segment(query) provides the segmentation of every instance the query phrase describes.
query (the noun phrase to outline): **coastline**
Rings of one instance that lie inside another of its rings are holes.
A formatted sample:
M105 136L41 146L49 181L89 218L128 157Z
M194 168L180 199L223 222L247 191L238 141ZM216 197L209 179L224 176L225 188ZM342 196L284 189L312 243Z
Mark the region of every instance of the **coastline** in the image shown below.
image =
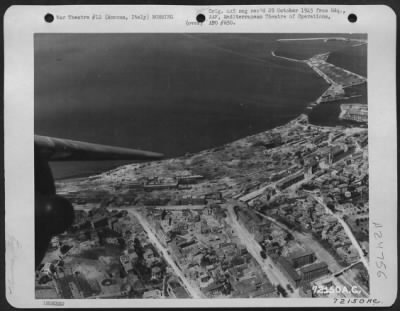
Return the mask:
M317 54L310 58L305 60L299 60L276 55L275 51L271 51L271 55L274 57L286 60L286 61L302 63L306 65L327 83L328 87L318 98L307 105L301 114L286 123L268 129L268 128L258 133L259 134L264 132L278 130L297 120L302 118L302 116L307 116L307 123L316 127L325 127L322 125L311 124L309 121L309 117L315 107L316 107L322 103L327 104L330 102L342 99L352 98L344 96L344 89L350 86L366 83L366 78L340 67L338 67L327 62L330 53ZM342 84L335 81L327 74L319 68L321 66L329 66L337 70L341 71L347 75L354 76L361 81L354 84L353 83L349 84L345 82ZM71 180L78 180L95 176L116 170L126 165L137 164L134 162L117 166L104 170L99 169L98 171L94 172L78 174L73 176L69 176L56 179L56 182L67 182ZM237 140L235 140L224 144L198 151L190 154L194 155L220 148ZM345 113L342 108L340 113L336 118L339 120L343 120L343 116ZM162 159L164 160L181 158L185 156L183 155ZM326 127L339 127L347 125L326 125ZM257 133L252 135L243 137L238 139L239 140L252 136L257 135ZM309 38L306 40L313 39L317 40L322 38ZM301 39L288 39L291 40L303 40Z
M222 145L202 150L198 152L183 155L176 157L166 158L157 161L149 162L148 165L153 166L161 165L175 162L176 161L181 162L190 159L213 155L220 152L224 153L225 149L230 147L230 146L244 143L246 144L250 141L257 139L257 137L268 135L272 133L283 133L295 125L304 123L314 129L323 131L342 130L348 129L359 130L366 129L361 126L349 126L337 125L333 126L325 125L320 125L309 123L309 116L306 111L284 124L280 125L255 134L244 137ZM76 177L69 177L61 179L58 179L54 182L64 186L82 182L85 183L91 183L91 180L96 180L104 178L106 176L112 175L133 167L138 168L145 164L146 167L146 162L135 162L121 165L120 165L108 170L100 171L97 173ZM283 146L293 144L291 142L281 145ZM357 123L352 125L358 125ZM189 171L192 170L188 168Z

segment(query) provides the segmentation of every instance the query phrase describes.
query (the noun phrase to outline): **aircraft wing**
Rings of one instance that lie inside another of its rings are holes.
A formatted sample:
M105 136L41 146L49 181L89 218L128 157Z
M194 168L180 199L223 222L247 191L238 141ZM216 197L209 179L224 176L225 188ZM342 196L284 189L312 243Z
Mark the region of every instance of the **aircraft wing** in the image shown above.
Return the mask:
M159 153L134 149L97 144L65 139L36 135L34 137L35 151L40 153L43 158L49 161L84 161L107 160L154 160L161 159L164 155Z

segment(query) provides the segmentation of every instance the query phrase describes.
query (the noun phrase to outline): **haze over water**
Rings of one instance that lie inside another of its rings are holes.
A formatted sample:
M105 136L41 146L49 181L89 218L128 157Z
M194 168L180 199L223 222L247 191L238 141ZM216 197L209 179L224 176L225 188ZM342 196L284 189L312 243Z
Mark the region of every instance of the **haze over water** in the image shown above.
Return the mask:
M320 96L327 87L326 83L304 64L283 61L271 56L271 51L277 48L277 39L294 35L249 34L48 34L35 35L35 134L162 152L169 158L213 147L284 124L303 112L307 104ZM123 162L76 162L52 164L56 179L106 170Z

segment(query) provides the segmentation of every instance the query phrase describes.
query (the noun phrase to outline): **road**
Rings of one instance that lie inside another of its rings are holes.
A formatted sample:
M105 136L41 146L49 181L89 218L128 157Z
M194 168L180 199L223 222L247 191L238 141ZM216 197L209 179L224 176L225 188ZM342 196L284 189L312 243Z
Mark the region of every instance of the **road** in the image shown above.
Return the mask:
M239 198L239 200L243 202L247 202L252 200L256 198L264 193L266 189L271 187L271 184L268 184L268 185L261 188L253 191Z
M328 213L337 219L338 221L343 227L352 244L355 248L360 256L360 260L363 264L367 270L370 275L369 267L369 264L367 260L364 255L364 253L355 237L354 236L351 230L345 221L330 209L326 205L321 198L317 197L316 195L310 194L311 197L322 206L324 207L327 212Z
M354 271L350 270L346 270L341 276L340 275L337 279L342 282L346 285L351 287L353 286L357 287L360 291L361 292L360 294L364 297L368 297L369 295L369 293L362 288L354 279L355 275L354 276Z
M280 193L276 186L278 183L287 178L291 175L288 175L276 181L269 183L265 186L262 187L258 189L248 193L244 195L239 198L239 201L244 202L250 203L250 202L264 193L268 188L273 189L277 192L274 196L271 197L271 199L279 193ZM294 173L290 174L293 175L298 174L298 173L302 171L303 170L299 170Z
M177 266L165 247L163 247L151 229L150 225L146 219L136 210L131 209L127 211L138 219L140 223L148 235L149 239L152 243L157 249L157 250L161 252L164 258L176 273L183 283L186 289L193 298L205 298L203 294L202 294L200 290L192 286L178 266Z
M205 205L191 205L187 204L189 205L169 205L159 206L155 206L155 209L160 210L170 210L177 211L188 210L199 211L204 209L205 207Z
M255 241L253 236L240 224L236 218L236 215L233 209L233 205L228 205L227 208L229 215L230 224L233 229L236 233L240 240L242 244L246 246L247 249L260 266L271 282L275 286L279 284L284 288L290 283L289 281L276 266L270 257L263 259L260 254L262 249L260 245ZM287 291L288 297L297 297L295 295Z
M335 272L335 274L341 274L348 270L349 270L361 262L362 261L359 261L355 262L346 267L345 267L339 271Z
M253 211L253 212L273 223L280 228L292 234L292 235L296 234L296 231L292 230L286 226L287 225L281 223L275 219L258 211L254 210Z
M363 296L363 297L367 297L368 293L350 278L348 278L343 274L337 278L335 275L341 272L343 273L349 270L361 261L352 264L344 268L339 265L334 257L326 250L320 245L318 241L315 241L311 235L292 230L283 224L279 223L278 221L273 218L263 214L257 211L254 211L259 215L267 219L277 225L284 230L291 233L294 236L295 240L305 245L314 251L319 259L329 264L329 270L333 273L325 279L336 278L342 282L350 287L353 286L357 286L360 290Z
M279 189L277 187L278 184L289 177L303 172L303 169L300 169L295 172L280 179L273 182L267 184L267 185L248 193L244 195L239 198L239 201L249 203L256 198L262 195L268 188L273 189L277 192L269 199L271 200L276 196L281 193ZM290 186L292 188L297 186L300 185L308 180L306 178Z
M260 212L253 211L262 217L270 221L282 229L292 234L295 240L306 246L314 251L319 259L326 262L329 266L330 272L336 273L343 268L338 264L336 260L326 249L321 246L319 242L315 240L311 234L299 232L288 228L287 226L281 223L275 219Z
M261 246L255 240L253 236L237 221L233 206L237 205L242 208L246 208L244 203L239 201L233 201L226 204L227 209L229 214L230 224L243 244L260 266L271 282L275 286L279 284L284 288L290 283L275 264L270 258L264 259L260 256ZM135 209L129 208L115 208L119 210L126 210L138 219L141 224L148 235L149 239L152 243L162 254L165 259L181 280L186 289L193 298L205 298L199 289L195 288L184 275L164 246L160 242L152 230L150 225L146 219ZM328 252L316 241L310 235L293 230L289 228L275 219L260 212L253 211L262 217L270 221L282 229L292 234L296 240L314 250L317 254L318 258L328 263L331 271L335 274L343 269L337 263L333 256ZM360 260L368 270L368 265L362 251L354 237L350 229L345 222L328 208L320 198L314 195L310 194L317 202L325 208L327 212L337 218L342 225L353 244L359 247L357 249L360 254ZM343 274L340 278L345 284L352 285L356 285L355 283L346 279ZM298 291L294 293L287 292L289 297L297 297ZM363 295L367 295L366 291L362 290Z
M319 259L327 263L331 272L334 273L341 270L342 268L335 259L325 248L321 246L319 242L315 240L311 234L299 232L291 229L286 226L275 219L260 212L254 211L256 213L279 227L284 230L292 234L295 240L306 246L314 251Z

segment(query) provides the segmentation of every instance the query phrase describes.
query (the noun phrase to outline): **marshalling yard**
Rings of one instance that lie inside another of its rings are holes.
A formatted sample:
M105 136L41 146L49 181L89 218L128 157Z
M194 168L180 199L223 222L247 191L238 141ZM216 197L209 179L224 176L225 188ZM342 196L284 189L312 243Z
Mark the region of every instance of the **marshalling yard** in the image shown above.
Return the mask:
M214 148L176 158L146 163L131 164L91 177L57 181L57 192L73 201L76 216L72 229L53 238L46 255L36 272L36 298L238 298L315 297L369 297L369 237L368 136L367 128L323 127L310 124L306 115L302 115L285 125ZM326 56L319 55L307 60L307 64L329 81L330 87L320 98L340 96L340 88L366 82L363 78L325 62ZM344 107L343 117L358 107ZM336 288L334 292L323 292L324 288Z

